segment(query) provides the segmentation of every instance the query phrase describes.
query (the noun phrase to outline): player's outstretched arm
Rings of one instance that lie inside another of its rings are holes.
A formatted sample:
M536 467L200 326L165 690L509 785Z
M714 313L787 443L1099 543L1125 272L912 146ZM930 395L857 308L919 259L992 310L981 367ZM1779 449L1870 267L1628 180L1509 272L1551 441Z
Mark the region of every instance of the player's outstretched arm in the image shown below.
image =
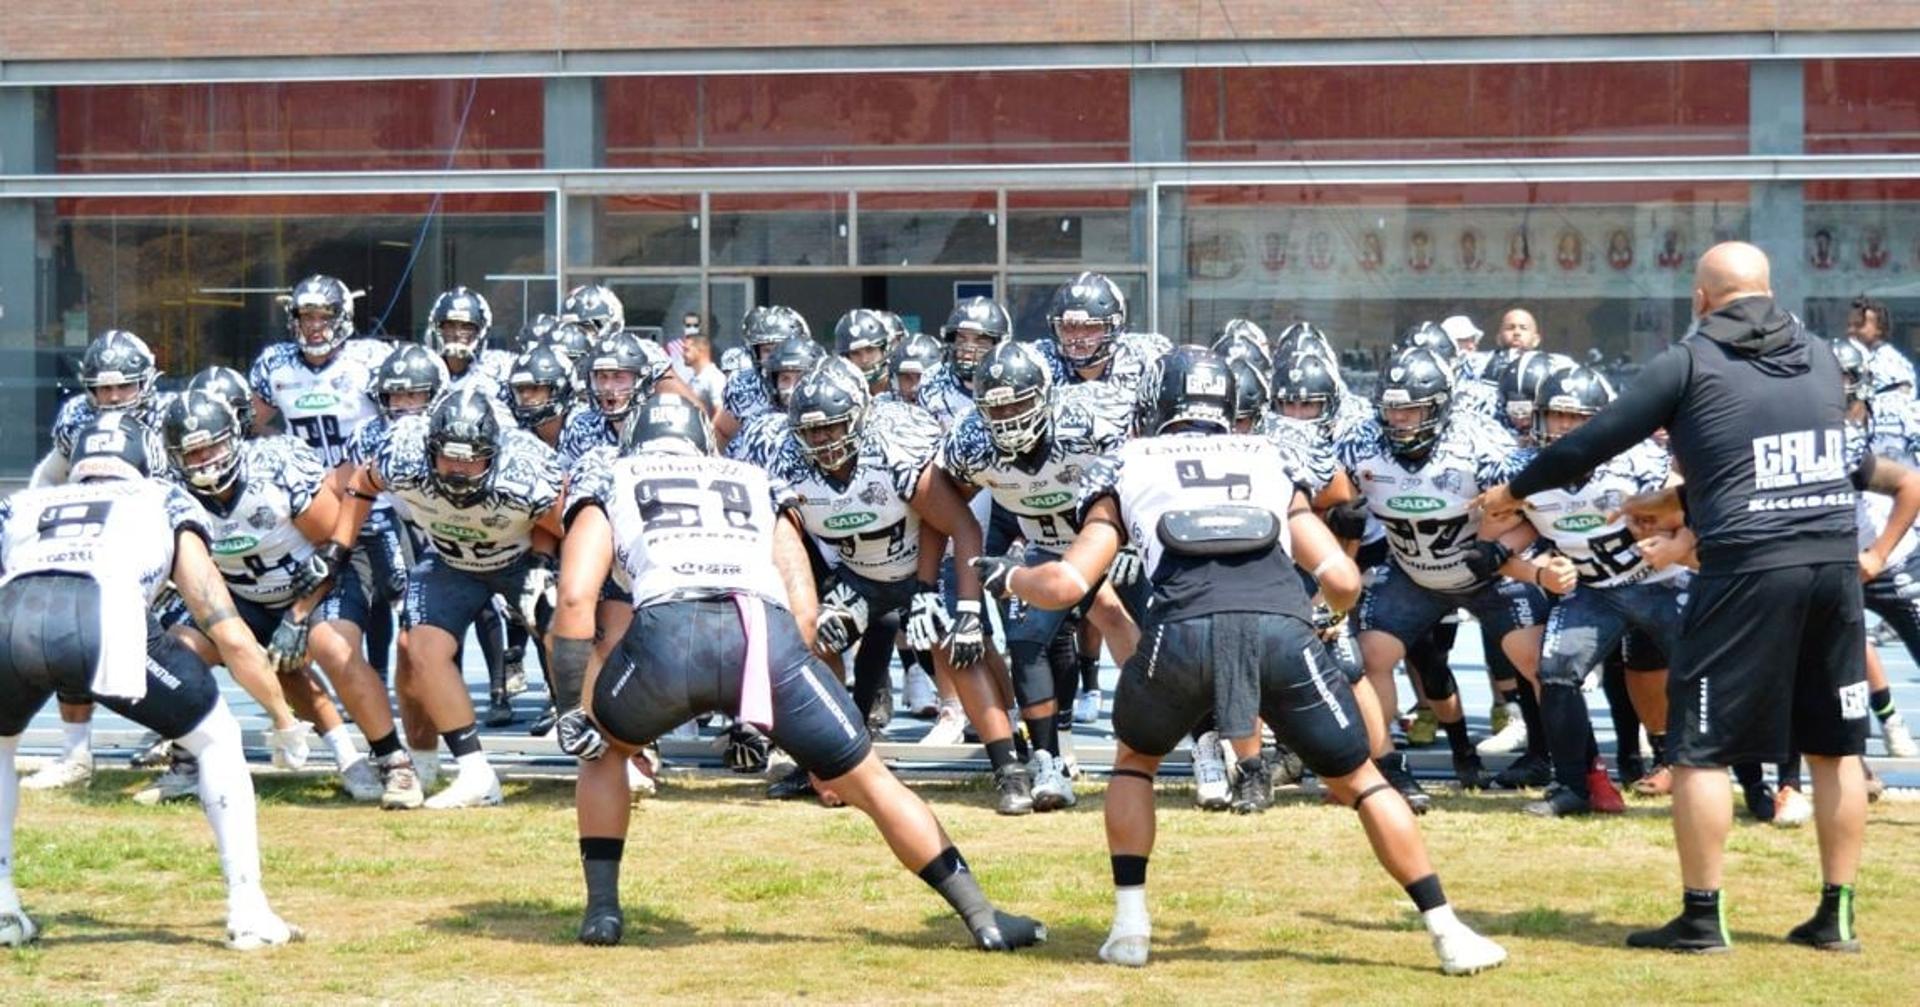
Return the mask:
M1288 530L1296 563L1312 573L1328 606L1337 612L1346 612L1358 601L1363 581L1358 568L1338 539L1314 513L1304 494L1296 490L1288 518Z
M978 601L981 596L980 578L970 561L980 556L983 547L981 530L966 502L956 490L952 481L937 470L937 466L929 464L922 470L911 505L926 523L952 540L955 563L957 596L963 600Z
M202 539L196 534L184 531L177 536L172 578L180 597L201 629L213 642L233 679L270 714L276 731L293 728L297 722L265 654L235 609L227 588Z
M817 592L803 532L796 516L789 512L778 519L774 531L773 560L786 590L789 608L809 650L813 649L818 606Z
M986 589L1001 597L1016 596L1037 608L1055 610L1072 607L1088 594L1092 585L1104 576L1125 542L1117 504L1110 495L1089 504L1079 533L1060 560L1029 567L1020 567L1001 557L985 557L974 560L973 566L981 572Z
M379 493L383 489L371 463L350 468L343 466L335 473L346 473L344 480L336 478L341 499L330 540L351 551Z

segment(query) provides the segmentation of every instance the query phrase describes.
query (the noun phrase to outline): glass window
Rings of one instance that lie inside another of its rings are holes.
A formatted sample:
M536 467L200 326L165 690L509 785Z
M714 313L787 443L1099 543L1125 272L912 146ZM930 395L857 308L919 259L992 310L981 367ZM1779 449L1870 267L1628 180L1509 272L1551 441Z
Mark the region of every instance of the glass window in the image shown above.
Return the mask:
M570 259L577 265L597 264L619 266L698 266L700 262L700 212L698 195L634 195L628 196L577 198L569 203L569 229L590 228L591 241L570 241ZM592 262L581 262L582 255L588 255Z
M858 205L859 261L862 266L915 266L933 264L992 264L998 262L998 227L997 196L994 192L888 193L860 193Z
M1127 160L1129 149L1129 84L1126 70L905 73L853 73L619 77L605 81L607 165L617 167L1082 162Z
M1060 286L1074 278L1075 272L1056 273L1023 273L1010 276L1004 302L1008 308L1017 338L1030 341L1053 338L1046 314L1053 295ZM1127 298L1130 328L1144 332L1150 325L1147 313L1147 278L1144 273L1115 273L1109 274Z
M1810 60L1805 62L1805 151L1810 154L1864 153L1904 153L1920 151L1920 60L1880 59Z
M185 85L68 86L55 89L57 171L68 173L539 168L543 162L543 87L538 79L469 79L459 80L353 81Z
M1805 186L1804 220L1805 236L1801 274L1805 282L1805 319L1810 328L1830 337L1847 333L1848 307L1857 296L1877 299L1890 308L1893 325L1889 338L1901 349L1912 350L1915 324L1920 321L1920 292L1909 278L1920 269L1920 182L1909 180L1850 180L1809 182Z
M1144 214L1134 214L1136 201L1144 206L1144 194L1127 191L1011 191L1007 193L1008 262L1016 264L1086 263L1094 264L1145 263Z
M848 264L848 197L842 193L777 193L773 194L715 194L710 199L711 261L714 266L843 266Z
M1265 67L1197 69L1185 72L1188 152L1192 160L1265 160L1435 157L1747 154L1748 68L1745 62L1687 62Z
M1690 322L1691 271L1698 255L1713 242L1748 236L1748 192L1745 184L1641 183L1279 187L1205 187L1162 191L1160 323L1171 338L1205 339L1232 318L1245 316L1273 330L1299 318L1320 324L1342 346L1359 348L1374 357L1408 325L1464 312L1491 334L1505 310L1523 306L1535 315L1548 349L1578 354L1595 347L1609 358L1644 358L1684 332Z

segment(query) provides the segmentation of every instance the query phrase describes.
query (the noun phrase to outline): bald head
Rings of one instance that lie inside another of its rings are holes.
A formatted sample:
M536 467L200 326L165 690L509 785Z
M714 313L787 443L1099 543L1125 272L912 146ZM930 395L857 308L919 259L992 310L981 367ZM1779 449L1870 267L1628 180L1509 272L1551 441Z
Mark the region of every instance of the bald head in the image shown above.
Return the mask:
M1731 241L1714 245L1702 255L1696 268L1694 284L1694 307L1696 315L1703 316L1735 300L1755 296L1771 296L1770 265L1765 253L1747 242Z
M1536 320L1529 311L1519 308L1508 310L1503 316L1497 336L1499 344L1504 348L1514 350L1530 350L1538 348L1541 340Z

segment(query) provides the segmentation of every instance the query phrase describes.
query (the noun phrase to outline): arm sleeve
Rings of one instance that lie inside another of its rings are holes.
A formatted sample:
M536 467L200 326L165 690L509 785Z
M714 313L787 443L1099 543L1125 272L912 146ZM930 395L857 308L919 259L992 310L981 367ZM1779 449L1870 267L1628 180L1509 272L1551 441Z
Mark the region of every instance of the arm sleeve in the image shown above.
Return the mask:
M1577 483L1595 468L1651 436L1657 430L1669 424L1684 394L1691 374L1690 350L1678 343L1654 359L1621 396L1578 429L1541 451L1511 482L1510 492L1518 499L1551 487Z

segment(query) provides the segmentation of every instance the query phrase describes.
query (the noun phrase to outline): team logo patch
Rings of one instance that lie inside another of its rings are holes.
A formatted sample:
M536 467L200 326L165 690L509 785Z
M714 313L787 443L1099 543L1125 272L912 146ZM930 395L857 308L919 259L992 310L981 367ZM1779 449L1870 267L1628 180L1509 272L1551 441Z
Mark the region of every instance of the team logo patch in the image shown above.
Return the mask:
M1060 469L1056 479L1063 485L1074 486L1080 483L1082 472L1079 465L1066 465Z
M1603 513L1610 513L1620 509L1626 497L1622 491L1615 489L1603 491L1596 499L1596 507Z
M247 553L257 547L259 543L259 539L253 536L245 535L236 535L216 541L212 547L212 552L217 555L228 556Z
M481 524L489 528L500 529L504 529L510 523L510 519L505 515L496 513L487 515L481 519Z
M1455 469L1436 474L1433 479L1433 484L1438 490L1459 495L1462 489L1463 474Z
M860 528L874 523L878 518L877 514L870 512L854 512L832 515L826 518L823 523L824 527L832 531L842 531Z
M314 391L299 396L294 403L296 408L304 410L317 410L330 408L338 404L340 400L338 396L327 392Z
M1411 513L1423 513L1443 509L1446 505L1443 500L1431 497L1410 494L1392 497L1387 502L1387 506L1393 510Z
M275 513L269 506L263 505L254 510L248 517L248 522L251 527L260 531L272 530L278 520Z
M434 533L450 539L461 541L480 541L487 538L486 534L478 529L437 521L430 523L430 527Z
M887 493L884 487L874 483L871 483L863 487L859 495L860 501L869 506L881 506L886 502Z
M1606 522L1602 516L1591 513L1571 515L1554 521L1552 526L1558 530L1575 533L1585 532L1603 526Z
M1868 684L1862 681L1839 688L1837 692L1840 703L1842 718L1848 720L1864 719L1868 714L1869 694Z

